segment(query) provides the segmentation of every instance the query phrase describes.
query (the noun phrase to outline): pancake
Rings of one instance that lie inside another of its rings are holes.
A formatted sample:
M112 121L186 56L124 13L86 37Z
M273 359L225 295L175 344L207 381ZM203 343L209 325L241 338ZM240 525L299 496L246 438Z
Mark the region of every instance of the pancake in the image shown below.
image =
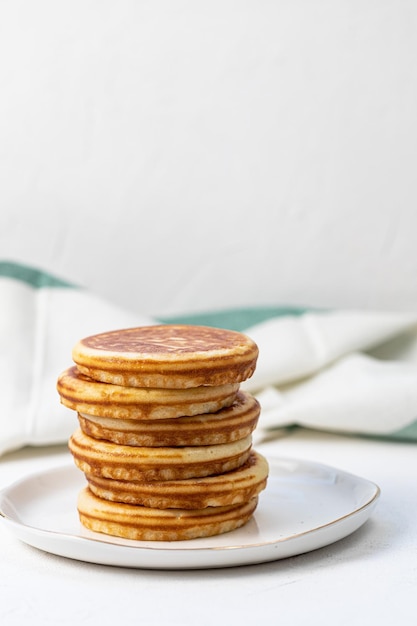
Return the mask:
M77 507L81 523L87 528L93 531L132 540L153 541L177 541L216 535L228 532L242 526L249 521L257 505L257 497L253 498L248 502L241 504L222 507L209 507L195 510L185 509L157 509L107 501L95 496L87 486L79 494Z
M121 445L92 438L84 433L79 427L69 439L69 447L78 468L85 473L114 479L125 480L151 481L158 480L173 480L207 476L226 472L237 468L244 464L250 455L252 441L250 436L232 443L207 446L166 447L138 447Z
M57 388L62 404L69 408L88 415L120 419L151 420L176 418L182 416L189 416L217 411L232 404L239 387L239 383L229 384L218 386L203 386L187 389L164 389L129 387L104 383L96 381L78 371L77 367L73 366L65 371L58 377Z
M182 389L197 387L204 385L215 386L239 383L250 377L255 370L258 353L257 345L247 336L239 332L203 326L181 325L156 325L112 331L84 338L76 344L72 353L73 359L80 371L94 380L123 386Z
M253 450L248 460L238 469L215 476L182 480L145 482L119 481L90 475L86 475L91 491L97 496L107 500L155 508L173 508L198 509L209 507L227 506L247 502L258 495L266 486L268 474L268 464L265 458Z
M151 447L158 446L197 446L223 444L243 439L253 432L257 424L260 412L260 406L257 400L248 393L239 391L232 405L215 413L173 419L157 420L126 420L92 416L78 413L79 425L84 433L96 439L101 439L122 445Z

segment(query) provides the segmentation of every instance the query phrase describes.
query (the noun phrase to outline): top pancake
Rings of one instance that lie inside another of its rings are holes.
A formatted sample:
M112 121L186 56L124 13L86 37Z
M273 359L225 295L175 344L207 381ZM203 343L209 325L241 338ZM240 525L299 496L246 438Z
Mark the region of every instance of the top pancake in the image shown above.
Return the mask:
M251 376L255 370L258 353L257 345L247 336L239 332L210 327L187 325L154 325L112 331L84 338L76 344L72 352L73 359L80 371L94 380L124 386L183 389L205 385L214 386L242 382Z

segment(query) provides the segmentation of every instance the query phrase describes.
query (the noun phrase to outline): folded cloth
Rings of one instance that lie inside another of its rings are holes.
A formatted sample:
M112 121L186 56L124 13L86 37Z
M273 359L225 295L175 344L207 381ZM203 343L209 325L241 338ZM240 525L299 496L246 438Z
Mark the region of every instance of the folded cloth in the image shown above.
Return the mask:
M55 381L61 372L72 364L71 351L77 341L87 335L118 328L171 321L215 325L243 330L257 342L260 352L256 371L253 377L241 385L260 399L262 411L255 437L257 441L276 435L282 428L295 425L364 435L396 437L417 440L417 314L341 311L300 311L278 307L183 316L159 320L124 310L85 290L74 287L44 272L7 262L0 262L0 443L0 454L27 445L46 445L66 442L75 427L73 414L60 404Z
M417 440L417 316L396 313L342 311L310 312L297 317L272 319L246 330L259 346L260 355L255 375L243 385L257 396L262 406L262 415L257 433L258 437L273 434L276 429L293 425L350 433Z
M78 289L43 272L8 262L0 262L0 454L27 445L43 445L60 443L67 440L75 426L72 412L61 405L56 388L57 377L63 370L72 365L71 353L74 345L81 337L115 328L154 323L146 317L129 313L82 289Z

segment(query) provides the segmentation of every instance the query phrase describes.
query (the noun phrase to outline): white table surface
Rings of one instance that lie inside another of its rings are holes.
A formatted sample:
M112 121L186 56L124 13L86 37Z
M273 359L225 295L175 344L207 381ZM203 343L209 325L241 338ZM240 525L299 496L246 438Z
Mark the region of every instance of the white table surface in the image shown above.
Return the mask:
M416 444L378 441L298 430L287 434L283 438L256 447L267 456L283 456L325 463L362 476L378 484L383 494L370 520L354 534L334 544L307 554L265 564L208 570L168 571L128 569L84 563L45 553L24 544L14 537L0 521L0 623L9 626L25 624L62 625L137 623L144 625L175 625L248 624L335 625L370 624L403 626L416 623L415 595L417 586L417 449ZM25 449L0 457L0 489L34 471L59 465L71 458L65 445L46 448Z

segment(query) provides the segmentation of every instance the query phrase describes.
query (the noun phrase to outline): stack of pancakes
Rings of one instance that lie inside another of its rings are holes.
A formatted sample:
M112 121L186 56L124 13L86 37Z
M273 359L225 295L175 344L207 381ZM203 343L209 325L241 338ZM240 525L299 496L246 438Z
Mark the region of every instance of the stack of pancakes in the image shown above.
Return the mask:
M252 433L257 424L261 408L256 399L240 389L240 383L251 376L256 366L258 347L249 337L237 332L209 327L185 325L155 325L109 332L84 338L73 348L75 365L59 375L57 387L62 403L77 412L80 426L70 438L69 447L78 468L86 474L87 486L79 493L78 508L81 523L91 530L134 540L181 540L220 534L242 526L249 520L257 505L258 495L266 486L268 471L267 461L252 448Z

